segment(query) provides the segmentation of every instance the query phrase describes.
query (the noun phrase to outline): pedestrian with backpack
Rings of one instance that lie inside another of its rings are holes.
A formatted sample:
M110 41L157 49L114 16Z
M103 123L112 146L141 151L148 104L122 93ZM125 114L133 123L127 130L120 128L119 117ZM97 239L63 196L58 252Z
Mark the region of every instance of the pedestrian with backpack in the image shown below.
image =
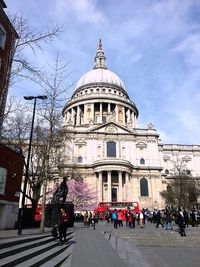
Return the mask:
M112 214L112 219L114 224L114 228L117 228L118 222L117 210L115 209L113 213Z

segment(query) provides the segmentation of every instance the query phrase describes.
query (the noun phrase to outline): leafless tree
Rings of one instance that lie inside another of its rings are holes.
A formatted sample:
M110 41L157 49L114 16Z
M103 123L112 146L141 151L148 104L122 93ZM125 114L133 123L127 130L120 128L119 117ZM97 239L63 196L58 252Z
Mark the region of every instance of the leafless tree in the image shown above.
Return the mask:
M45 204L45 199L47 184L52 178L54 174L59 172L57 166L59 165L61 156L62 148L61 144L62 140L61 125L62 118L61 111L64 103L68 98L68 91L71 85L68 84L69 76L69 70L68 65L62 65L57 55L55 61L55 66L48 65L49 67L48 73L45 74L40 81L35 81L41 88L43 94L47 95L48 99L44 101L38 101L36 109L36 121L34 127L31 156L29 171L27 197L32 203L33 211L37 206L42 196L43 197L43 201ZM25 156L27 155L29 135L31 126L32 108L32 104L30 101L22 106L18 105L16 100L16 104L9 108L9 112L4 125L4 134L8 139L12 139L18 145L22 148ZM43 187L43 193L40 192Z
M22 16L15 15L10 18L19 36L20 37L16 40L16 44L13 51L12 66L11 74L10 79L10 83L11 85L18 80L26 78L33 80L40 78L42 73L40 68L36 66L27 58L26 53L27 51L32 53L34 55L38 54L38 50L42 50L44 43L52 42L54 38L58 36L61 31L61 26L51 26L46 29L41 31L37 29L32 28L29 23L29 21Z
M173 162L173 168L167 178L168 181L167 186L167 190L165 190L160 193L161 195L165 200L167 205L172 206L179 209L182 208L187 208L191 210L192 209L194 205L196 205L198 201L198 197L200 196L200 181L199 177L196 177L192 176L186 165L184 161L177 159L179 160Z
M5 92L9 91L8 90L14 83L23 79L29 79L33 81L40 80L42 75L43 75L41 69L33 63L30 59L30 54L36 55L40 51L42 50L45 43L52 42L53 39L58 36L61 31L62 27L58 26L51 26L44 30L40 30L32 28L29 23L27 19L26 20L23 16L15 15L10 17L10 20L17 32L19 37L16 42L11 52L10 51L11 55L7 63L9 67L9 73L7 73L7 78L4 87ZM0 119L0 134L3 122L5 118L3 114L0 114L1 118ZM4 105L3 102L3 97L0 100L0 106Z
M63 101L66 101L67 97L68 91L71 86L70 84L66 84L66 80L69 78L69 74L68 65L62 65L60 61L59 56L56 56L55 65L49 65L50 70L47 76L43 76L42 83L40 83L43 89L44 94L47 95L48 99L49 100L42 104L45 105L42 115L47 125L47 127L46 150L44 165L45 170L44 171L45 177L43 185L43 197L42 201L43 207L43 214L41 224L41 230L43 233L44 229L45 211L46 195L47 185L51 171L50 164L52 167L52 160L53 158L52 153L56 154L56 158L60 158L59 154L59 149L57 149L61 140L61 115L60 111L63 106Z

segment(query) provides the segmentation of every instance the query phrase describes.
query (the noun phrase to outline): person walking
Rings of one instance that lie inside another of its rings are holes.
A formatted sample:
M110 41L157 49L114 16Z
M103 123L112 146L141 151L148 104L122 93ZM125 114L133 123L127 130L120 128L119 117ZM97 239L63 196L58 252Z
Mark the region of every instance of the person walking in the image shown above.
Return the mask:
M112 214L112 220L114 224L114 228L117 228L118 222L117 210L115 209L113 213Z
M144 228L144 215L142 211L141 210L139 214L138 217L139 215L140 227L143 228Z
M87 210L84 214L84 226L88 226L89 219L88 216L89 218L88 213Z
M126 221L126 227L130 226L129 225L129 215L128 217L129 211L126 211L125 215Z
M190 215L191 219L192 227L196 227L194 226L198 227L198 224L196 215L194 211L194 209Z
M92 221L93 217L92 212L89 212L88 223L89 227L92 223Z
M185 227L187 227L188 229L189 225L189 215L187 211L185 210L184 209L183 214L185 222Z
M118 219L118 223L119 227L123 227L123 213L121 209L117 212Z
M133 218L131 210L130 212L129 210L127 214L128 218L129 228L132 228Z
M161 225L164 229L164 226L162 222L161 221L162 218L160 210L159 209L156 215L156 228L160 227L158 226Z
M132 228L135 228L136 214L133 210L131 213L132 213Z
M182 236L186 236L185 230L185 226L184 215L182 211L180 209L177 219L177 223L179 227L181 237Z
M69 220L69 213L64 210L66 209L62 208L60 210L60 221L58 229L59 231L59 238L60 242L59 245L63 245L66 241L66 240L67 224Z
M165 225L166 229L167 230L168 230L168 226L171 230L173 230L172 225L172 214L170 210L166 209L165 213L166 219L166 227Z
M105 217L108 224L110 221L110 211L108 210L107 209Z

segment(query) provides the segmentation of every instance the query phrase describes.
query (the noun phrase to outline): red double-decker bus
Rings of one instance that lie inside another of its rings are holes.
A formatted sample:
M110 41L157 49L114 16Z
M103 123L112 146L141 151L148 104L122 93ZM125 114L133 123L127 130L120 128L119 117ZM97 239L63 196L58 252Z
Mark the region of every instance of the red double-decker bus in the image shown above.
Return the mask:
M112 213L115 209L117 210L121 210L123 213L124 214L123 218L125 221L126 217L126 215L125 217L127 211L130 210L134 211L135 213L139 213L139 206L138 202L134 201L129 201L125 202L101 202L98 204L98 208L93 212L98 213L100 218L105 219L106 212L108 211Z

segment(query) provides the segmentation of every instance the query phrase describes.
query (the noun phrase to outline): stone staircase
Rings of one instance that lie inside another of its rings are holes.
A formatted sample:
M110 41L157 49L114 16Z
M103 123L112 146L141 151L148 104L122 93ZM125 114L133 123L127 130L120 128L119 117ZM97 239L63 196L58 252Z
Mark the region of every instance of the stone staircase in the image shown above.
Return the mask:
M133 243L137 246L150 247L186 247L190 248L195 247L200 247L200 228L191 228L193 227L186 228L186 237L181 237L178 231L177 226L173 231L160 228L156 229L151 226L147 229L143 229L139 228L133 229L121 229L113 230L110 232L104 232L105 236L108 240L112 241L112 244L117 244L115 243L120 242L119 239Z
M38 234L26 236L22 236L13 238L3 239L0 240L0 267L10 267L14 266L23 267L39 267L37 266L60 267L58 266L66 267L70 266L70 262L74 243L74 232L71 231L67 233L67 243L59 247L59 240L54 238L49 234Z

